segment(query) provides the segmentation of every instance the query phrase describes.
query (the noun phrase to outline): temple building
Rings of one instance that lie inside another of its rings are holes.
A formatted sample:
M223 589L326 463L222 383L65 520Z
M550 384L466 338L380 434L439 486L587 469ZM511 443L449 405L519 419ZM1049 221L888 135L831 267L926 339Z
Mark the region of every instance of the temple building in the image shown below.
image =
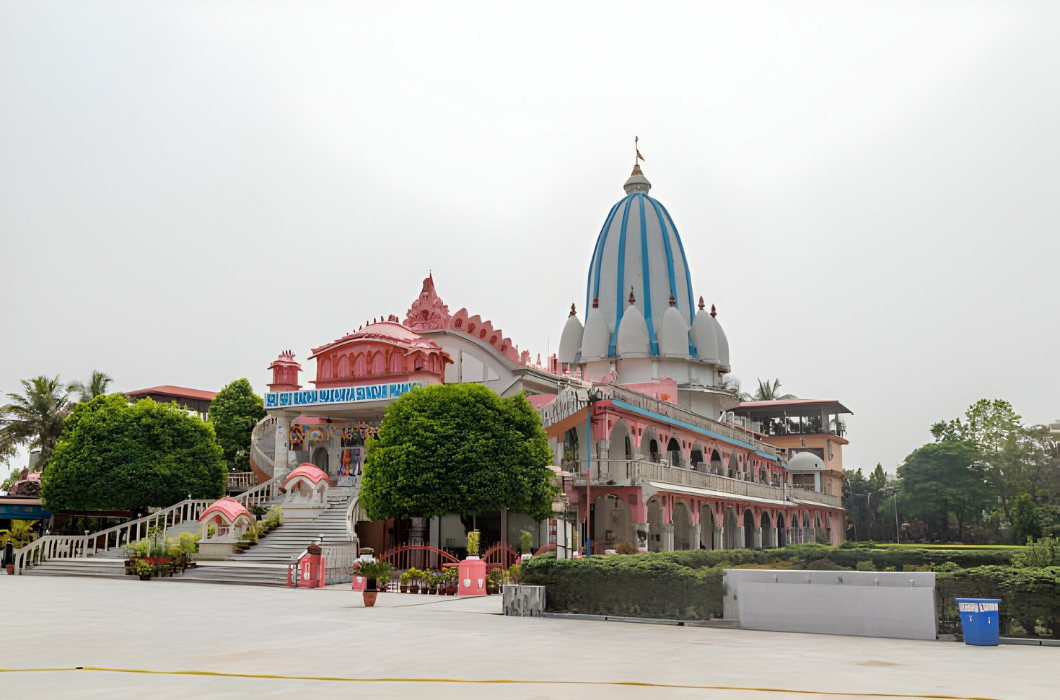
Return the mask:
M356 330L310 351L316 374L303 385L295 352L285 351L269 366L273 378L264 402L268 416L255 427L250 464L260 480L283 476L306 462L326 473L332 485L328 498L347 507L350 534L379 551L413 543L455 550L463 547L467 527L458 516L368 523L357 502L366 439L377 430L386 406L415 387L434 383L479 382L505 397L523 392L540 413L555 456L554 468L564 488L555 519L538 523L519 513L500 512L477 517L485 546L514 542L523 530L533 531L535 548L554 545L559 556L572 556L590 540L593 553L605 553L623 542L647 550L771 547L805 541L840 543L844 530L838 446L845 443L837 416L848 411L836 402L819 402L812 408L832 433L804 433L789 441L790 419L778 424L766 407L744 404L724 386L730 369L729 343L715 308L693 293L693 272L672 216L650 193L651 185L637 164L624 184L625 196L610 209L592 250L582 317L572 304L556 356L534 361L497 326L464 308L451 314L429 275L404 316L373 319ZM791 407L791 417L810 411Z

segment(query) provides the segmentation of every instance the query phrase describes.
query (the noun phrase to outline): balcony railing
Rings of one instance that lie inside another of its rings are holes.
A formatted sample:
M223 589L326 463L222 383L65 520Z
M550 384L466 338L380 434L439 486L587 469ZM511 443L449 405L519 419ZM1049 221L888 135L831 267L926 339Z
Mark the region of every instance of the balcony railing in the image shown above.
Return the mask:
M259 480L255 473L251 472L229 472L227 476L227 489L229 492L238 491L244 491L259 484Z
M787 489L779 485L734 479L705 471L700 471L640 460L593 460L591 464L592 485L634 485L639 481L651 481L672 485L706 489L733 495L781 501L799 502L806 501L840 508L840 499L834 495L812 491ZM574 485L583 487L585 483L585 473L583 465L578 462L566 462L563 468L574 473Z
M745 431L686 410L672 404L614 385L598 386L603 394L603 398L623 402L644 410L652 412L721 435L730 440L747 446L770 455L778 456L778 448L753 438Z

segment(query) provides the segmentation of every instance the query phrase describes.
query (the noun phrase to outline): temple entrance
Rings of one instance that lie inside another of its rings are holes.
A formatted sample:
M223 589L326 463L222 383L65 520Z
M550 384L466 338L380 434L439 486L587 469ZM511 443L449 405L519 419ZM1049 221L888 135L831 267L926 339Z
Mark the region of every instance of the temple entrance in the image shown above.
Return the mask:
M631 511L628 504L624 499L612 495L600 496L594 500L594 520L593 541L602 545L601 549L614 549L616 544L624 542L636 545L636 539L633 528Z
M312 463L326 473L330 474L328 465L329 463L329 457L327 448L323 447L319 447L313 452Z
M673 519L674 545L674 550L689 550L693 548L693 527L692 516L686 504L682 500L674 506L672 518Z

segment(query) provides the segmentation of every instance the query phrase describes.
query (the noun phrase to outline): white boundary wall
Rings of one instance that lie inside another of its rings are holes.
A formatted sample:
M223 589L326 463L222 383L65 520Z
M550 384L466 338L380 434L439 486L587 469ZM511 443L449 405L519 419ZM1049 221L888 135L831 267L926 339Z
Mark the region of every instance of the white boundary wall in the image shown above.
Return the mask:
M724 569L724 619L736 621L742 629L930 640L937 639L937 623L934 573L909 572L813 571Z

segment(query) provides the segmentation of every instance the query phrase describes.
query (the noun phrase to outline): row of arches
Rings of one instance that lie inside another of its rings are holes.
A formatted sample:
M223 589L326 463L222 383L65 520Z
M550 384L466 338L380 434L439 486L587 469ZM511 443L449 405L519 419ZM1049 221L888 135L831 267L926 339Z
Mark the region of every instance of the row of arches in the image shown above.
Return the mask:
M751 508L741 508L737 505L724 505L719 516L714 502L694 502L699 518L693 517L693 508L686 499L677 499L666 507L662 500L673 496L652 497L646 504L647 531L638 534L632 511L626 499L610 494L597 497L593 503L593 537L601 549L611 548L619 542L629 542L651 551L706 549L771 548L806 542L831 541L831 515L827 513L803 511L789 512L772 512L764 510L756 514ZM670 516L669 522L665 521L667 510Z
M320 380L364 377L369 376L397 375L415 371L425 371L437 374L442 373L442 360L437 353L427 354L420 352L414 353L407 358L401 350L386 351L382 350L370 351L365 352L338 354L325 357L319 362L318 376Z

